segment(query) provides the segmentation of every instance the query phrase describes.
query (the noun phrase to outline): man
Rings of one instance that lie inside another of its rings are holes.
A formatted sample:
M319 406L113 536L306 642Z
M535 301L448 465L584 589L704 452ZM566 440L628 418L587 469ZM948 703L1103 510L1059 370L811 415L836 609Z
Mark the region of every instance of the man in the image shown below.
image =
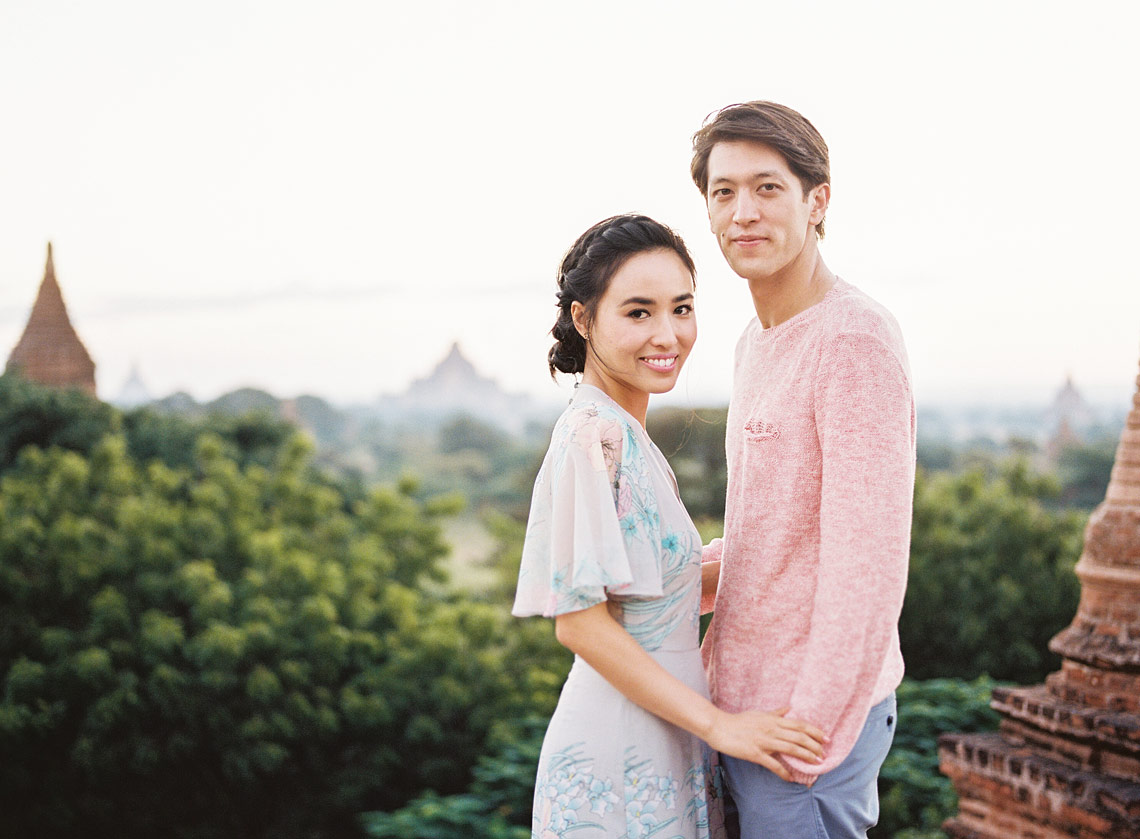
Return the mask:
M705 548L705 578L715 585L715 615L702 648L714 702L728 711L788 708L788 715L817 725L829 736L822 764L783 758L796 783L786 782L756 763L722 758L744 839L861 838L878 819L877 775L895 734L895 690L904 673L897 628L906 585L915 459L915 417L906 351L896 321L883 307L827 269L818 249L830 196L828 149L818 131L799 112L763 101L731 106L711 116L693 138L692 176L706 201L711 228L730 267L747 282L756 314L738 341L727 434L728 482L724 538Z

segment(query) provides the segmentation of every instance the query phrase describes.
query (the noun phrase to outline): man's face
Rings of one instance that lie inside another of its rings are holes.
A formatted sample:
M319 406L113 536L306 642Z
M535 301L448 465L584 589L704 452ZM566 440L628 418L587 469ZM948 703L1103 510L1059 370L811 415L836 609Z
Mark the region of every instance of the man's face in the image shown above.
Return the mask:
M800 183L780 153L766 145L744 141L718 142L710 152L708 164L708 189L706 199L711 228L728 263L738 275L751 281L778 278L815 244L814 225L823 219L829 198L829 184L820 184L805 196Z

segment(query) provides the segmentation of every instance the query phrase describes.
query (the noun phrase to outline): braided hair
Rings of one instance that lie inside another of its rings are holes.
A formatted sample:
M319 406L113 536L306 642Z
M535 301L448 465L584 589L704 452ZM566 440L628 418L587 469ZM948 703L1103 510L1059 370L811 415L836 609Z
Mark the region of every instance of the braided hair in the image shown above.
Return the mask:
M666 249L676 253L690 273L695 277L695 267L691 256L682 238L668 227L644 215L624 214L606 219L594 225L581 235L564 256L559 270L557 299L558 317L550 333L556 341L548 353L548 364L552 378L558 373L577 374L584 372L588 344L575 326L572 315L572 304L577 301L585 308L588 320L592 320L598 302L605 292L612 277L629 258L640 253Z

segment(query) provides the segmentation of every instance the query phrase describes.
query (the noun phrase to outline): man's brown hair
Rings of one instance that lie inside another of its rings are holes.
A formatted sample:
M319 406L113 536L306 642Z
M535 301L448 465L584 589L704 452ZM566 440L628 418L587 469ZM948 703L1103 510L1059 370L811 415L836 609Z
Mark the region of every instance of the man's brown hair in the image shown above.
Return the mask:
M704 125L693 136L693 152L691 171L693 181L706 199L708 186L708 162L711 151L717 143L739 141L759 143L771 147L782 155L791 170L800 181L805 198L812 189L823 183L830 183L829 154L827 144L816 128L804 117L794 110L774 102L759 100L725 107L706 118ZM821 239L824 234L824 220L815 225L817 234Z

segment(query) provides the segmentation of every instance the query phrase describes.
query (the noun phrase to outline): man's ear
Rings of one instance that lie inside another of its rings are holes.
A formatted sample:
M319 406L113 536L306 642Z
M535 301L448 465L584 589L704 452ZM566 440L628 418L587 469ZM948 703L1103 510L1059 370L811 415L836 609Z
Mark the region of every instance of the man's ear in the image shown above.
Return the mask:
M571 316L576 329L583 338L588 335L589 329L589 324L586 309L578 300L571 303Z
M810 207L809 222L813 225L817 225L824 220L829 205L830 197L830 183L822 183L812 189L807 198Z

